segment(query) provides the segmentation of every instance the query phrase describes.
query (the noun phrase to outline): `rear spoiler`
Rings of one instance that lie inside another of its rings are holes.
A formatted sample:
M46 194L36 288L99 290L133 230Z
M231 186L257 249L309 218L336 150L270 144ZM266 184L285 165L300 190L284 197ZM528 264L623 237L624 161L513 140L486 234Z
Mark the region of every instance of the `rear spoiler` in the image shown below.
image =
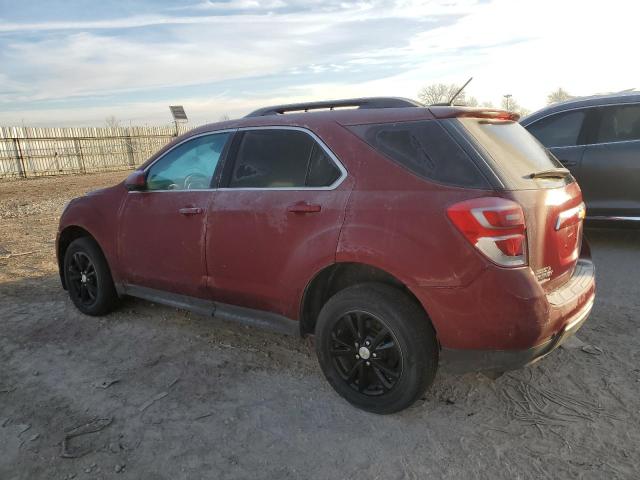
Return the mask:
M438 106L428 106L429 109L435 118L441 119L444 118L457 118L461 117L474 118L509 121L519 121L520 115L514 112L510 112L505 110L480 108L464 107Z

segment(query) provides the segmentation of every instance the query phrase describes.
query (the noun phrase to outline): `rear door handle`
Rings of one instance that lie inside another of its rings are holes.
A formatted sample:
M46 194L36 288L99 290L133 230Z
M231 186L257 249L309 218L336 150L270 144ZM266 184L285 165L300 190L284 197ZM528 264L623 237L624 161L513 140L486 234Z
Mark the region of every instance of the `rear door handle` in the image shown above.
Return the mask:
M287 209L288 212L293 213L305 214L310 213L317 213L321 211L321 205L315 204L310 204L301 202L289 206Z
M179 213L186 216L190 215L194 215L203 213L203 209L199 207L183 207L185 208L180 208L178 211Z
M560 162L565 166L575 166L577 165L577 161L573 160L562 160L561 158Z

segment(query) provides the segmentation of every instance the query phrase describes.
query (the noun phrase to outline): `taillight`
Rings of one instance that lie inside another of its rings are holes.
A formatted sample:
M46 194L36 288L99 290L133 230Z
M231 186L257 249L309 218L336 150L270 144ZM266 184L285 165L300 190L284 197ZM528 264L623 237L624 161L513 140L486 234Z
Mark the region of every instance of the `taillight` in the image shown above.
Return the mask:
M454 204L448 208L447 214L456 227L460 230L470 243L480 250L489 260L501 266L512 267L527 265L526 226L522 207L514 201L496 197L482 197Z

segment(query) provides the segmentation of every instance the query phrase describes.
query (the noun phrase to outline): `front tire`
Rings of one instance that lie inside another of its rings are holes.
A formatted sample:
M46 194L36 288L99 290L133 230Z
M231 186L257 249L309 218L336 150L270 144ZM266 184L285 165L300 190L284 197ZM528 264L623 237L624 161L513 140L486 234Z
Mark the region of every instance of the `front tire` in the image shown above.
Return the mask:
M412 405L433 382L438 364L438 347L435 333L425 312L410 296L395 288L383 284L369 283L346 288L330 298L320 312L316 328L316 352L324 375L335 390L348 401L359 408L379 414L394 413Z
M82 237L73 241L66 250L64 260L64 267L65 283L70 297L76 308L86 315L99 316L107 314L117 306L118 297L107 262L101 250L95 241L88 237Z

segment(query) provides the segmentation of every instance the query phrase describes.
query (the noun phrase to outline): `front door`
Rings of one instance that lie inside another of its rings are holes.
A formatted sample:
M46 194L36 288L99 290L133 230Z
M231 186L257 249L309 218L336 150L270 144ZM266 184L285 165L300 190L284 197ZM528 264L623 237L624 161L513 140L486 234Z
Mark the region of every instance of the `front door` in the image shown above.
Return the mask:
M205 246L206 234L206 218L213 192L212 184L222 151L231 134L227 133L203 135L187 140L167 152L148 168L145 191L128 193L121 215L118 240L118 252L126 283L188 295L203 297L207 295Z
M229 154L230 168L225 168L224 188L217 190L208 219L207 261L211 278L211 286L214 300L269 311L291 317L296 315L296 300L313 272L334 261L336 248L350 187L343 167L325 146L308 132L300 129L263 128L239 132Z

